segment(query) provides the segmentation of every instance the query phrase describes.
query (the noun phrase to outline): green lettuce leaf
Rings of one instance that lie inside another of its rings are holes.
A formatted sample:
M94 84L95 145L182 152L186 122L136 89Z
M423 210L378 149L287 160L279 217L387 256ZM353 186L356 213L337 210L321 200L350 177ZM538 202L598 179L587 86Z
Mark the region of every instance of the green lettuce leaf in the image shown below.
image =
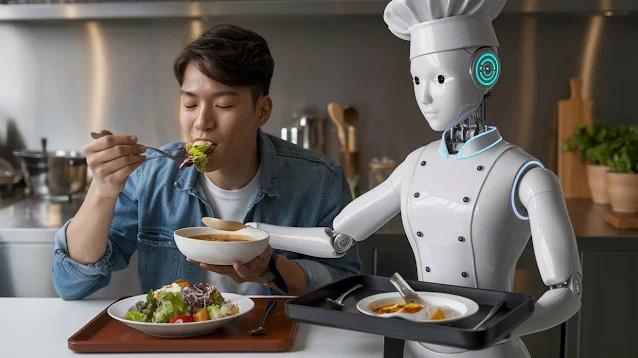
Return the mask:
M205 152L211 147L212 143L207 141L197 141L190 143L186 143L184 147L188 155L188 160L192 162L200 171L205 171L208 163L208 157Z
M141 322L150 322L150 317L145 314L141 313L137 311L128 311L124 317L122 317L126 320Z
M217 319L217 317L220 311L220 306L216 305L211 305L207 307L209 318L211 320Z
M152 322L157 323L167 323L171 318L179 315L183 315L188 313L189 308L183 301L183 295L179 292L163 292L158 299L159 304L157 308L153 314Z

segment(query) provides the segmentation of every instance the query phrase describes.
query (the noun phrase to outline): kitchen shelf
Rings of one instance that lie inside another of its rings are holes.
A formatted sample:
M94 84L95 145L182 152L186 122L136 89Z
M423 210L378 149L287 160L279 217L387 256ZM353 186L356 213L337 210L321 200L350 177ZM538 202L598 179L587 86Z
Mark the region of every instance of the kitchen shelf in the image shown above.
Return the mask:
M389 0L216 0L182 1L144 0L140 1L97 0L0 0L0 21L67 20L108 19L179 18L194 19L225 16L291 16L366 15L382 17L383 11ZM638 1L630 0L620 0L605 2L593 0L543 1L509 0L501 13L605 13L606 15L627 14L638 11Z

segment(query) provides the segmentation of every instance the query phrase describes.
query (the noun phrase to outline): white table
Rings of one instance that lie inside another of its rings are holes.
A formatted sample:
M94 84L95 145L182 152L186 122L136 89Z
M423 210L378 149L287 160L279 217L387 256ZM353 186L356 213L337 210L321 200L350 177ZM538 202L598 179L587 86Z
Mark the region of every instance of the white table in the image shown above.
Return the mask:
M108 300L94 300L64 301L58 298L0 298L0 305L3 313L0 328L0 357L60 357L105 356L105 354L78 354L68 349L67 340L96 315L114 301ZM270 356L299 357L309 358L320 357L342 358L355 357L383 357L383 337L374 335L300 323L292 350L287 352L265 353L194 353L188 354L154 353L132 354L127 353L109 354L114 358L143 357L175 357L180 356L190 358L218 356L242 358Z

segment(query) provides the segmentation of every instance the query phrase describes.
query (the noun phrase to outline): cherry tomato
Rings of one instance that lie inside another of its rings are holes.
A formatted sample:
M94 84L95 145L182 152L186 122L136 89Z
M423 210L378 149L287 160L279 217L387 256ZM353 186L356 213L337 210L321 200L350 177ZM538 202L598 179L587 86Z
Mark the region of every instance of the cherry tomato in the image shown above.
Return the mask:
M180 315L174 317L169 320L169 323L181 323L194 322L194 320L192 316L184 315Z

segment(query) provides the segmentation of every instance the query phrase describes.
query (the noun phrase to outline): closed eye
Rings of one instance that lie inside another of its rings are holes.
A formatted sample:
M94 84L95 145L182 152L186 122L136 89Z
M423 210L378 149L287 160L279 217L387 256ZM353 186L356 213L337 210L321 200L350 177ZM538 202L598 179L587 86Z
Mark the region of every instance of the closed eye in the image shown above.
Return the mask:
M226 109L232 108L234 106L232 105L226 106L222 106L216 105L217 108Z

